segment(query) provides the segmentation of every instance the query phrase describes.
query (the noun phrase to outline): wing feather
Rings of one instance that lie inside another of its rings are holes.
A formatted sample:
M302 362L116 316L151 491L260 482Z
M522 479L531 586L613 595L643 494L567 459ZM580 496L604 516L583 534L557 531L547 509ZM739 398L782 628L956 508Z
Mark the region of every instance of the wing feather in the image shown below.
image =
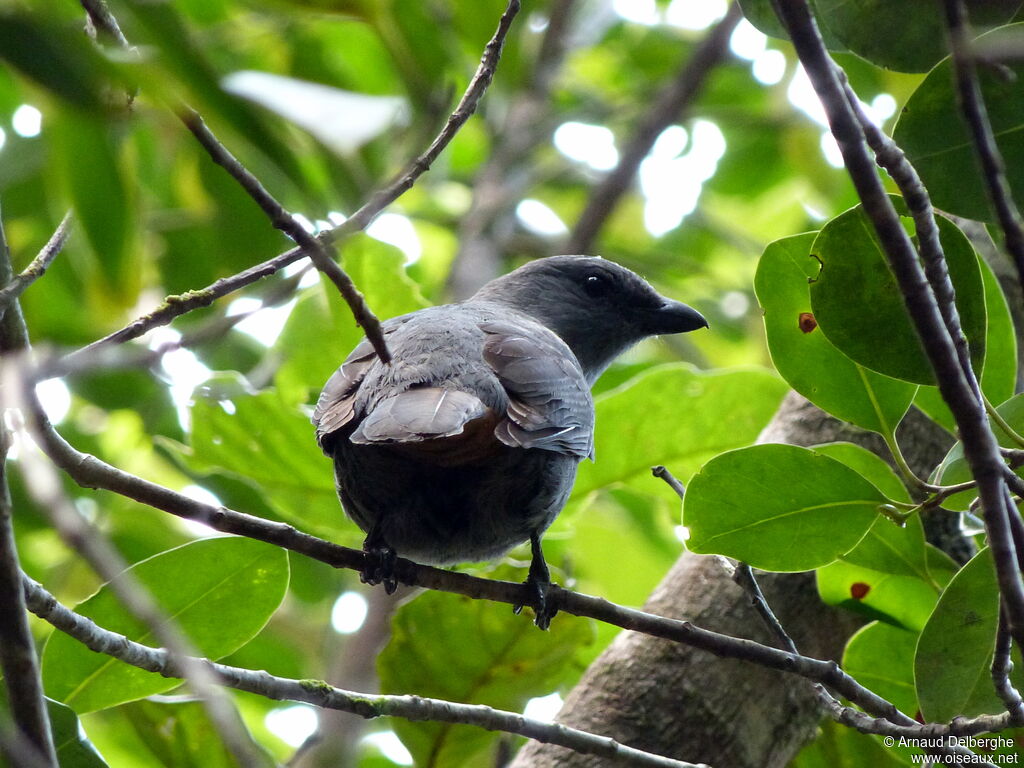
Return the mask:
M554 334L539 326L524 329L508 323L488 322L480 325L486 336L483 352L484 359L499 378L510 399L505 418L496 426L495 435L501 442L513 447L538 448L593 459L594 412L592 396L579 364L569 348Z
M426 440L449 437L461 434L469 422L487 415L490 411L479 398L467 392L436 387L424 387L404 391L381 402L370 412L351 435L351 442L359 444L419 442Z

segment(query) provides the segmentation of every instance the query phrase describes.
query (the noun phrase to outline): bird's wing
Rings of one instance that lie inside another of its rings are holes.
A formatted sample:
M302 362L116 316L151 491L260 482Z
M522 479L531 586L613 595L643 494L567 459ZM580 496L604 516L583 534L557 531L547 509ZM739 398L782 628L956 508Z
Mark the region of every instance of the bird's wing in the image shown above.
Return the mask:
M326 384L319 398L313 417L318 443L328 456L332 453L335 434L343 429L351 442L357 444L391 444L413 453L423 453L426 460L453 465L469 461L493 450L495 443L492 432L499 416L473 392L443 384L445 373L430 374L432 356L421 349L409 350L410 334L397 331L404 326L408 329L421 313L415 313L385 322L384 329L396 357L390 365L387 377L392 394L382 391L379 397L365 398L360 391L368 376L380 386L379 371L371 373L379 362L371 345L365 340L357 346Z
M485 333L483 357L499 378L510 399L506 417L499 422L494 433L501 442L512 447L537 448L593 459L594 437L594 408L591 393L578 363L571 351L556 335L541 328L523 328L509 323L485 322L480 327Z
M375 406L352 434L349 440L358 444L419 442L432 439L451 437L461 433L469 422L488 415L491 411L479 398L468 392L438 387L421 387L406 390L383 400Z
M356 396L359 387L371 366L377 361L376 353L368 340L363 340L350 354L339 368L327 382L318 399L312 419L316 429L316 437L319 445L326 452L328 448L328 437L344 427L353 419Z

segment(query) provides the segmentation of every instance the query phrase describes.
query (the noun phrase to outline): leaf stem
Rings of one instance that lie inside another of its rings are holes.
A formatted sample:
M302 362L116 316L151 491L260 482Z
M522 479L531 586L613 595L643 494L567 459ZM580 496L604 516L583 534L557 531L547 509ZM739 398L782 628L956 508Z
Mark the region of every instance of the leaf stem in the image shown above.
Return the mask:
M910 467L902 453L893 431L881 435L891 453L897 469L907 484L914 490L930 494L939 492L941 487L928 483L917 476Z

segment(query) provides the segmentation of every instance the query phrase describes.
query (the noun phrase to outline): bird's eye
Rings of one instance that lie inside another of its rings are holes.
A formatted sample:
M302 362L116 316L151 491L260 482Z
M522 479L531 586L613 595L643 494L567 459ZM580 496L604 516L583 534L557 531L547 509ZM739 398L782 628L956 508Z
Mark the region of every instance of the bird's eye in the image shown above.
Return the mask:
M587 275L584 279L583 286L585 291L589 296L596 297L602 296L607 294L611 287L610 281L606 276L594 273Z

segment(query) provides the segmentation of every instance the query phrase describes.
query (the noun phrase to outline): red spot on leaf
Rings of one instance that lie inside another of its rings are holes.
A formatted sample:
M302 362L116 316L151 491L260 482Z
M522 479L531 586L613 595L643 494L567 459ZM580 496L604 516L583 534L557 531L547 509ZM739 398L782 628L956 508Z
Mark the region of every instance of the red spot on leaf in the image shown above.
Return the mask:
M850 593L852 598L856 600L862 600L869 592L871 588L868 584L861 582L856 582L850 585Z
M804 312L799 315L798 325L801 331L806 334L814 331L817 327L817 322L813 314L809 312Z

